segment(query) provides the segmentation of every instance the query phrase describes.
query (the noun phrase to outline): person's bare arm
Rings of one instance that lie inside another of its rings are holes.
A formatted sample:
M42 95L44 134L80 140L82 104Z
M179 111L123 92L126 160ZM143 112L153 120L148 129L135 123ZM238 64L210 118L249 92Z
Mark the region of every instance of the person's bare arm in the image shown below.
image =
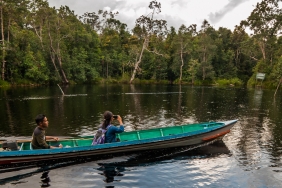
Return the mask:
M61 143L59 146L60 147L50 146L50 149L58 148L62 148L63 147Z
M59 139L58 137L50 136L46 136L46 140L52 140L52 139L56 141L60 140ZM62 148L63 147L61 143L59 146L60 147L50 146L50 149L58 148Z
M122 125L123 125L122 119L120 115L119 114L117 120L121 126Z
M60 140L59 139L58 137L50 136L46 136L46 140L51 140L52 139L56 141Z

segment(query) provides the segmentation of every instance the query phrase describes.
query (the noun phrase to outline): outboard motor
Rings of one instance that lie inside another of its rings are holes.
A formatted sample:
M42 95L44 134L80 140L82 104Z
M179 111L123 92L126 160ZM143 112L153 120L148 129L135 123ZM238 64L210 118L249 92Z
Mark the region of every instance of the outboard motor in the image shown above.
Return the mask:
M15 141L7 141L2 143L2 148L5 150L9 150L14 151L18 150L18 143Z

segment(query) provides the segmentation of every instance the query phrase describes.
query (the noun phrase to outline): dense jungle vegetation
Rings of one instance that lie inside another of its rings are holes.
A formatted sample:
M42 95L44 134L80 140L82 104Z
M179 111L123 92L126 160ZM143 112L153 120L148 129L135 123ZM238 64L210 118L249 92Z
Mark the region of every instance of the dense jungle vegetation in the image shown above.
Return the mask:
M202 25L199 27L194 24L187 26L183 25L178 28L171 27L167 28L166 20L155 19L155 14L161 14L161 4L156 1L150 2L149 7L152 13L146 16L142 15L136 20L134 29L128 29L126 23L121 22L117 19L118 13L105 11L89 12L79 16L67 6L62 6L58 9L50 7L46 0L0 0L0 22L1 33L0 56L1 74L0 85L58 84L113 82L128 83L152 82L167 83L205 84L234 85L248 84L250 86L256 85L256 73L265 73L266 77L263 83L265 87L276 87L280 84L282 75L282 40L281 33L282 17L281 0L263 0L255 6L249 17L234 27L233 31L223 27L217 30L210 25L207 20L203 20Z

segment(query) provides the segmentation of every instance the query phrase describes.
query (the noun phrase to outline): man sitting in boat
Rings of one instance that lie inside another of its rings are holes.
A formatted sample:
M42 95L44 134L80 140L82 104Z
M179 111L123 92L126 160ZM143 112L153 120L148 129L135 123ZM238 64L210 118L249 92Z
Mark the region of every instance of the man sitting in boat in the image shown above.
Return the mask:
M37 125L37 126L34 131L32 137L32 148L35 149L49 149L58 148L62 148L62 145L60 144L56 146L51 146L46 143L46 140L52 139L58 141L59 139L58 137L46 136L45 135L45 131L48 127L48 123L49 123L47 118L44 114L40 114L36 116L35 121Z
M120 133L124 132L124 128L121 116L119 115L113 115L113 113L109 111L105 111L104 114L104 120L100 128L94 137L94 139L92 145L100 144L104 143L108 143L117 142L116 133ZM116 119L118 121L120 126L118 127L115 126L111 124L113 120L115 120ZM97 134L101 131L100 135ZM104 139L103 137L104 135ZM98 138L99 137L101 138Z

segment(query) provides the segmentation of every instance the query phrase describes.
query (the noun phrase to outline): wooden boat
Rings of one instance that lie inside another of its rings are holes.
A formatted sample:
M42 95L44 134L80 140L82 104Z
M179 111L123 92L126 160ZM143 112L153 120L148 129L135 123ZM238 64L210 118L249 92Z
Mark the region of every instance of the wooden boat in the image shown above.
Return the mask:
M230 132L230 130L237 120L229 120L231 121L217 122L209 122L167 127L127 132L116 135L120 140L120 142L102 144L91 146L93 136L89 136L77 138L62 140L58 141L65 147L56 149L45 149L33 150L31 146L31 142L17 142L18 147L15 151L4 150L0 151L0 168L4 168L8 165L33 164L42 163L48 161L63 159L68 159L80 157L94 156L108 154L146 150L162 149L165 148L187 146L194 146L208 143L216 139L221 139L226 134ZM58 143L54 141L50 141L49 144L54 145ZM1 149L4 144L2 143L0 146Z

